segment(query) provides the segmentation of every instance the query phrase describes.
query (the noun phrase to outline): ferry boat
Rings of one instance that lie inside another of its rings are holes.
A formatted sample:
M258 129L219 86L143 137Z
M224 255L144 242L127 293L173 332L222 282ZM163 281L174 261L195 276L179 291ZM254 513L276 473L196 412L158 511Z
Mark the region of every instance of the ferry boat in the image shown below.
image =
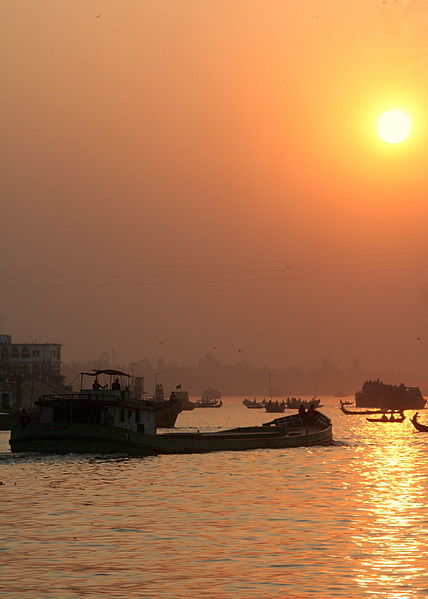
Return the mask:
M372 408L401 409L421 409L425 407L426 401L418 387L405 386L402 382L400 385L385 384L378 379L373 381L369 380L364 383L362 389L355 394L355 407Z
M295 415L277 419L261 426L241 427L217 432L157 433L155 416L156 409L152 402L132 398L127 389L86 389L82 386L80 392L41 397L37 402L38 409L35 421L24 418L11 429L10 446L12 452L29 452L55 454L65 454L70 453L146 455L185 453L196 453L216 451L296 447L332 443L332 427L330 419L316 411L310 421L303 421L299 415Z

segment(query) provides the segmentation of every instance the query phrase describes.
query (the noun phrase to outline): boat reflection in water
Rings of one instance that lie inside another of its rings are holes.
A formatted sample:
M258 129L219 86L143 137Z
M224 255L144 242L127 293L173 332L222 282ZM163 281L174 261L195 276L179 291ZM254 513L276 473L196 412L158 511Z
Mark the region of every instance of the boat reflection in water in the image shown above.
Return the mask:
M423 446L409 443L410 423L401 427L377 427L375 432L370 426L370 434L378 434L381 442L362 448L361 459L357 472L362 473L360 493L361 504L357 518L361 521L360 533L353 537L354 547L350 553L354 555L353 568L356 582L361 588L363 593L378 597L390 597L394 599L408 599L425 596L427 580L423 580L426 568L426 550L425 539L413 534L414 528L423 528L423 524L426 519L426 493L424 476L412 466L420 459L419 452L424 451ZM355 566L360 561L361 567Z

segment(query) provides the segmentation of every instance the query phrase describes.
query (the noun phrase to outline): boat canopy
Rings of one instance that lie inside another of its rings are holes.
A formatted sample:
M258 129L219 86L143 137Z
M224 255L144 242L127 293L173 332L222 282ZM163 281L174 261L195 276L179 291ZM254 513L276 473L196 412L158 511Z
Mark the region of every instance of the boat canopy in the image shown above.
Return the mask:
M122 371L111 369L93 369L93 371L91 372L84 372L82 373L83 375L92 376L96 377L102 374L105 374L111 376L124 376L132 378L130 377L132 376Z

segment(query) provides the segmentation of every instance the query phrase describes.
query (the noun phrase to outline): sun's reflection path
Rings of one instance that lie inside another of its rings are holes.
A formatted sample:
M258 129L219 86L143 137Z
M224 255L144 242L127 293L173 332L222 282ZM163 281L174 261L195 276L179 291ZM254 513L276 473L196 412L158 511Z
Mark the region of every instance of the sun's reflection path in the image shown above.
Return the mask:
M426 577L426 540L428 532L428 525L426 513L427 495L422 474L414 468L414 464L419 463L418 453L422 448L413 443L410 432L404 428L398 429L393 426L378 425L371 433L378 436L377 443L370 447L365 446L358 464L359 475L363 477L359 493L358 521L361 525L359 533L352 537L359 559L354 562L355 581L368 597L387 597L391 599L413 599L428 595L428 581Z

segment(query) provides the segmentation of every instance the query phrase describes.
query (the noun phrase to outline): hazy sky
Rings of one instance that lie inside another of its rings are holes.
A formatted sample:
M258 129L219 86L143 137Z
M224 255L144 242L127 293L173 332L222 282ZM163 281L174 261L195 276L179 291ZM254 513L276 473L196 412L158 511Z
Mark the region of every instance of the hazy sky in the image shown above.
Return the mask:
M191 363L210 350L221 360L235 362L244 359L273 366L310 364L327 356L346 366L356 357L364 365L428 368L428 117L428 1L257 0L0 0L1 136L1 273L0 332L11 334L16 341L56 341L64 344L63 359L87 359L114 348L120 363L148 357ZM376 138L375 121L382 111L392 107L406 109L415 123L412 136L402 145L388 145Z

